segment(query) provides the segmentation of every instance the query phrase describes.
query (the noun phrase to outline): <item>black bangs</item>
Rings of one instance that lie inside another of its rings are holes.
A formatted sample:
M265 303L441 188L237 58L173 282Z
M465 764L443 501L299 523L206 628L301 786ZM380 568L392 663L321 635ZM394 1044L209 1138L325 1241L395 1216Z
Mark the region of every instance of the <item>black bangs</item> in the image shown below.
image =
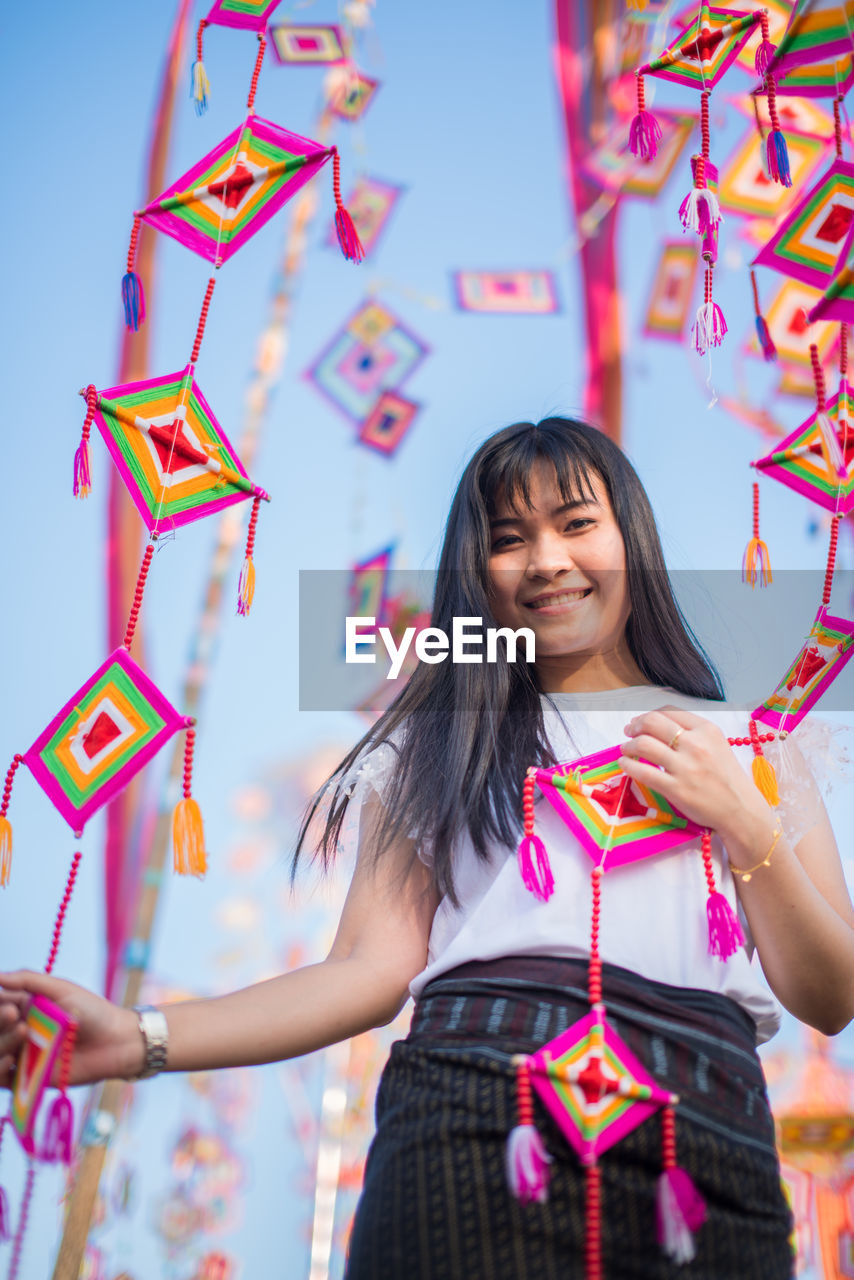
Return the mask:
M560 432L548 428L552 420L547 419L538 425L523 422L506 429L502 443L493 453L485 458L479 478L479 492L489 517L495 517L499 500L504 500L514 512L530 508L532 471L536 463L542 461L551 464L561 498L567 503L581 499L593 500L594 496L589 477L591 471L601 475L596 459L585 449L583 440L568 440L565 430Z

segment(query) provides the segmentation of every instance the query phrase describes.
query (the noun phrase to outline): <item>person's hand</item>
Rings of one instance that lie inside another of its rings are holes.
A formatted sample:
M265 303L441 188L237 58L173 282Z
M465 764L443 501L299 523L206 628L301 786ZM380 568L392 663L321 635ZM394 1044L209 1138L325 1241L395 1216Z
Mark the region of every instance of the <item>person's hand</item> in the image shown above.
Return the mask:
M621 744L620 766L628 776L660 793L687 817L699 825L713 829L727 843L727 834L741 829L748 820L771 815L770 807L736 758L723 732L710 720L674 705L664 705L629 722L625 727L629 740Z
M131 1078L143 1068L144 1045L135 1014L75 984L40 972L22 970L11 973L0 973L0 1088L11 1088L18 1054L25 1040L27 1010L32 996L44 995L77 1021L77 1033L72 1057L70 1080L71 1085L89 1083L110 1078ZM51 1084L57 1084L60 1061L56 1059Z

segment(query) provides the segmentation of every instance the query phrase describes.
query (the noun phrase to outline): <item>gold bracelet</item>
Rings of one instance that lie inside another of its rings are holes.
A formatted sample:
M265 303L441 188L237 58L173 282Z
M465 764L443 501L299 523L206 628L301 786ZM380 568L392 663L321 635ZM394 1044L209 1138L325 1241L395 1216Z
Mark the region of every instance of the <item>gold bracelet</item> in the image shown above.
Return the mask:
M763 859L754 866L746 870L739 869L730 862L730 869L734 875L742 877L744 883L748 883L753 875L760 867L770 865L771 857L782 833L782 828L779 824L775 830L771 845Z

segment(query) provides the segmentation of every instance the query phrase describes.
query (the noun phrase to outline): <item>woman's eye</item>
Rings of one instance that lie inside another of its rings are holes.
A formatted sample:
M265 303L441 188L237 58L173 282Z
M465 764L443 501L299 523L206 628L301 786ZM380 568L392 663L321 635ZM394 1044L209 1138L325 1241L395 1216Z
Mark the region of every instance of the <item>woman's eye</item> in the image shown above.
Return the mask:
M581 528L595 523L591 518L579 518L569 522L567 529L569 530Z
M521 541L518 537L518 535L507 534L494 541L491 548L492 552L502 549L506 546L511 545L515 541Z

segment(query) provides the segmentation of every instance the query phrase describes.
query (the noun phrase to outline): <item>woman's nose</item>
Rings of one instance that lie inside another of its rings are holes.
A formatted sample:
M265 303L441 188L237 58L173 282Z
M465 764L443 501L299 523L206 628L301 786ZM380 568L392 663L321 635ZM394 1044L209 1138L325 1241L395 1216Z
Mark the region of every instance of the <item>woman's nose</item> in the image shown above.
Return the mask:
M546 533L530 543L526 576L553 578L573 568L575 563L565 540L558 534Z

